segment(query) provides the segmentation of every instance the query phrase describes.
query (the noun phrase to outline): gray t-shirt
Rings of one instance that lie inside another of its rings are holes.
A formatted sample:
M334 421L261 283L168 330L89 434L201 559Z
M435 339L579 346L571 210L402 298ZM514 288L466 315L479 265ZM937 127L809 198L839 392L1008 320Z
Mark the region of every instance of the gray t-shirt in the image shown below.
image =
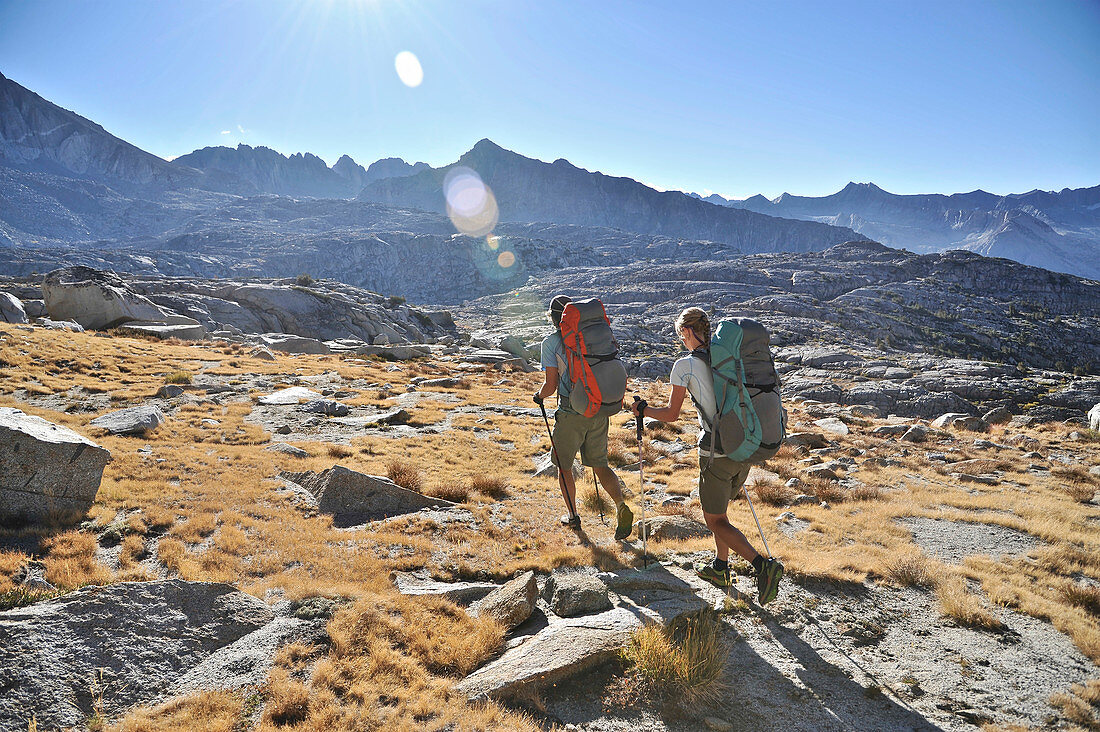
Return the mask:
M559 376L558 391L558 409L571 413L575 413L570 404L570 397L572 389L572 382L569 365L560 333L556 332L546 337L542 342L540 359L542 370L546 371L550 366L558 369Z
M702 431L710 431L710 423L714 420L717 413L717 406L710 366L697 356L689 355L679 359L674 363L670 377L670 385L675 386L682 386L686 388L698 413L699 423ZM712 452L699 448L700 455L709 456ZM698 440L702 441L703 433L701 432Z

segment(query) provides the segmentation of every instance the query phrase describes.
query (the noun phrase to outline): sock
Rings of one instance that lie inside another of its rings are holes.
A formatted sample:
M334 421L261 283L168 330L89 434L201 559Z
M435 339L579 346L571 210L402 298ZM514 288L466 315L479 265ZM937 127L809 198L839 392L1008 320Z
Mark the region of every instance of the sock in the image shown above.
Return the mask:
M765 560L764 556L759 554L757 556L751 563L753 567L757 574L759 574L762 572Z
M712 563L713 569L718 572L724 572L728 570L729 566L727 560L723 560L715 558Z

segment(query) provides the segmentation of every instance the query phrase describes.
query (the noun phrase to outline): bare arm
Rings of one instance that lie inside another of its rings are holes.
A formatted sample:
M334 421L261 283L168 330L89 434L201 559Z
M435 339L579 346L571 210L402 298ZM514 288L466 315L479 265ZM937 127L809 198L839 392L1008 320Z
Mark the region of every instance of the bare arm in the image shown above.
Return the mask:
M686 387L677 385L672 387L668 403L665 407L657 408L651 406L647 406L644 416L663 422L675 422L679 417L683 404L686 393ZM631 411L637 416L636 403L631 405Z
M556 392L559 380L559 371L557 367L547 367L544 373L544 383L537 394L540 398L544 399Z

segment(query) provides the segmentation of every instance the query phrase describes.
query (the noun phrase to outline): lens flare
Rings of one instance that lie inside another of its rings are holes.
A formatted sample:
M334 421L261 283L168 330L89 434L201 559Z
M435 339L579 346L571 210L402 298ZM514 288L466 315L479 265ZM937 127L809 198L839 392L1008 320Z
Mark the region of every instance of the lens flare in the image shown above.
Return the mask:
M447 212L458 231L469 236L480 237L489 235L499 221L499 210L493 193L476 172L466 167L458 166L450 170L444 179L443 186Z
M499 248L500 244L500 237L491 235L487 237L487 243L490 249L495 251Z
M498 255L497 260L499 266L505 269L507 269L513 266L515 262L515 255L510 251L503 251Z
M416 55L408 51L401 51L395 58L395 66L398 76L402 83L411 88L415 88L421 84L424 76L423 69Z

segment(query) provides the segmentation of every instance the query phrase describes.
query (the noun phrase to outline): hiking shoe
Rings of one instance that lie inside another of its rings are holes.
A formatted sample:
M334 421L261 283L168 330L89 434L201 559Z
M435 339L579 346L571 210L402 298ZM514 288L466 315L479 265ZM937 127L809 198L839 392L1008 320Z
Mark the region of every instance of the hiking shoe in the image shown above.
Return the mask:
M696 565L696 575L702 579L721 589L726 590L732 586L731 575L729 569L722 571L717 571L711 563Z
M779 584L784 572L784 565L774 558L764 559L763 569L757 574L758 601L762 606L775 599L778 593Z
M560 524L569 528L578 529L581 525L579 514L566 514L560 517Z
M622 540L628 538L632 532L634 516L632 512L624 501L617 509L617 527L614 536L615 540Z

